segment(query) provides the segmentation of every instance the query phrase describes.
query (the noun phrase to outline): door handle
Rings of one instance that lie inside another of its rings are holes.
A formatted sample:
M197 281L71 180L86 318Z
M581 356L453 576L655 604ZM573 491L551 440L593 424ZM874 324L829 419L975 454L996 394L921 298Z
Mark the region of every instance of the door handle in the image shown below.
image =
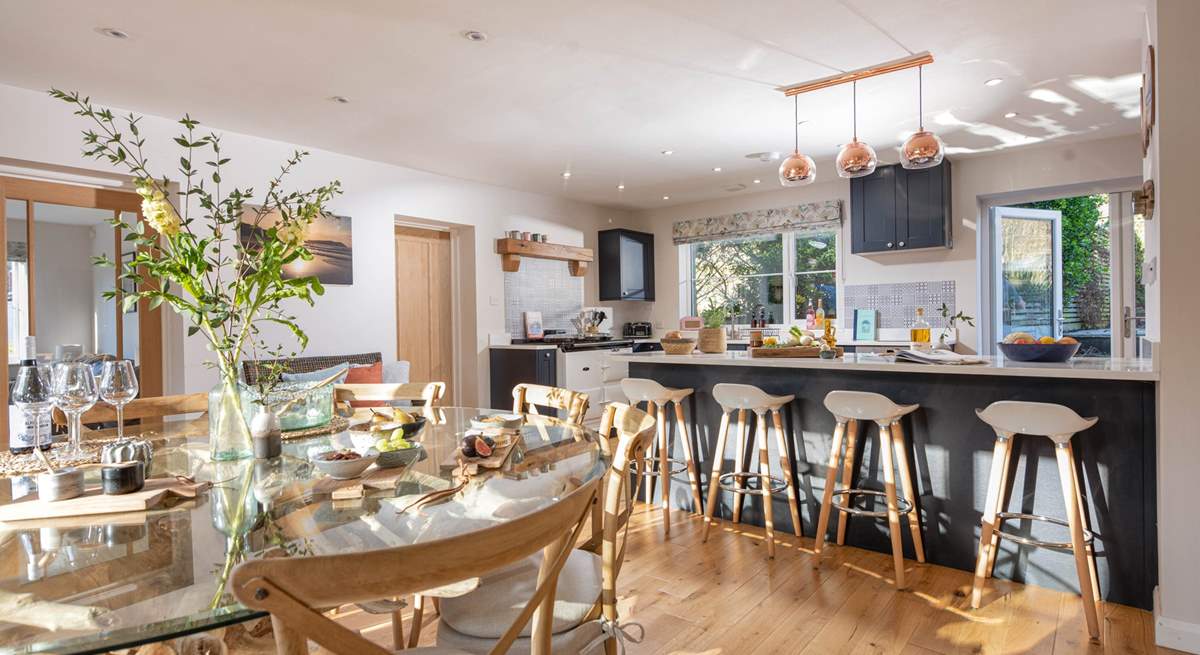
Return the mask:
M889 248L893 248L893 243L891 242L887 242L886 247Z
M1145 320L1145 315L1136 315L1130 306L1123 307L1122 328L1123 338L1129 338L1133 332L1132 325L1139 320Z
M590 371L590 367L583 367L582 370L583 372L587 372Z
M898 243L898 247L904 248L903 247L905 246L905 242L902 241Z

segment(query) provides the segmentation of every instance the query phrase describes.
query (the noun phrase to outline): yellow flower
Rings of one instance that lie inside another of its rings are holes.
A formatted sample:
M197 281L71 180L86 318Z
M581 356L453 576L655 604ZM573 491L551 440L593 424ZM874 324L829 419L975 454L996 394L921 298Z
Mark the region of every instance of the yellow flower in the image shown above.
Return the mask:
M307 225L303 221L295 220L282 225L278 228L277 233L280 239L290 246L295 246L301 243L304 239Z
M179 232L181 225L181 220L161 190L149 180L143 179L137 182L135 186L136 191L143 199L141 206L144 218L156 231L169 237L173 237Z

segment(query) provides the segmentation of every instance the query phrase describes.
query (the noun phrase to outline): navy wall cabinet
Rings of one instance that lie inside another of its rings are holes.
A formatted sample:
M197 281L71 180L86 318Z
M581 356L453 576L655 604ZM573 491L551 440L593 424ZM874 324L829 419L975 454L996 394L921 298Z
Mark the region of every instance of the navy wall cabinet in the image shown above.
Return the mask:
M851 253L858 254L904 251L921 248L952 246L951 165L948 159L937 167L920 170L907 170L898 165L879 166L870 176L851 179Z
M602 230L598 233L599 301L613 301L630 300L651 301L655 300L654 281L654 235L623 229Z

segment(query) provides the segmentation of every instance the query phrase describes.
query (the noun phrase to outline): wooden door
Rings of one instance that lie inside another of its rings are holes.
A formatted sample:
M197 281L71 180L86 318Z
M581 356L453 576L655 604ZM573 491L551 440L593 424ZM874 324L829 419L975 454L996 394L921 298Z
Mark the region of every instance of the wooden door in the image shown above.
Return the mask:
M397 359L410 362L410 380L416 382L440 381L448 384L444 404L451 404L453 363L452 355L451 264L450 232L399 226L395 227L397 346Z

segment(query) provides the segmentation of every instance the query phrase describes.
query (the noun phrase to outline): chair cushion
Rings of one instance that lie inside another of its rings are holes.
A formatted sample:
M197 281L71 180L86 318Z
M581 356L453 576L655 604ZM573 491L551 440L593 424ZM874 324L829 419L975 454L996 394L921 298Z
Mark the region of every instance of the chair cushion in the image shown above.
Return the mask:
M380 384L383 380L383 366L381 362L367 365L350 365L345 381L348 384ZM350 406L357 408L387 406L385 401L350 401Z
M584 648L603 634L600 620L591 620L565 632L553 635L551 639L551 652L557 654L581 654ZM489 653L496 642L495 638L486 639L465 635L454 630L443 622L438 625L437 634L438 645L476 654ZM527 636L515 640L507 655L528 655L531 650L531 641ZM587 655L597 655L603 651L598 649L592 651ZM402 651L406 654L413 651Z
M504 570L485 577L477 589L460 597L443 599L440 603L440 619L455 631L466 636L493 640L499 638L508 629L532 596L536 587L538 570L542 558L540 553ZM598 555L585 551L575 550L570 555L559 576L554 607L553 633L558 634L571 630L584 622L599 602L601 591L601 561ZM532 621L521 631L521 636L530 636L532 628Z

